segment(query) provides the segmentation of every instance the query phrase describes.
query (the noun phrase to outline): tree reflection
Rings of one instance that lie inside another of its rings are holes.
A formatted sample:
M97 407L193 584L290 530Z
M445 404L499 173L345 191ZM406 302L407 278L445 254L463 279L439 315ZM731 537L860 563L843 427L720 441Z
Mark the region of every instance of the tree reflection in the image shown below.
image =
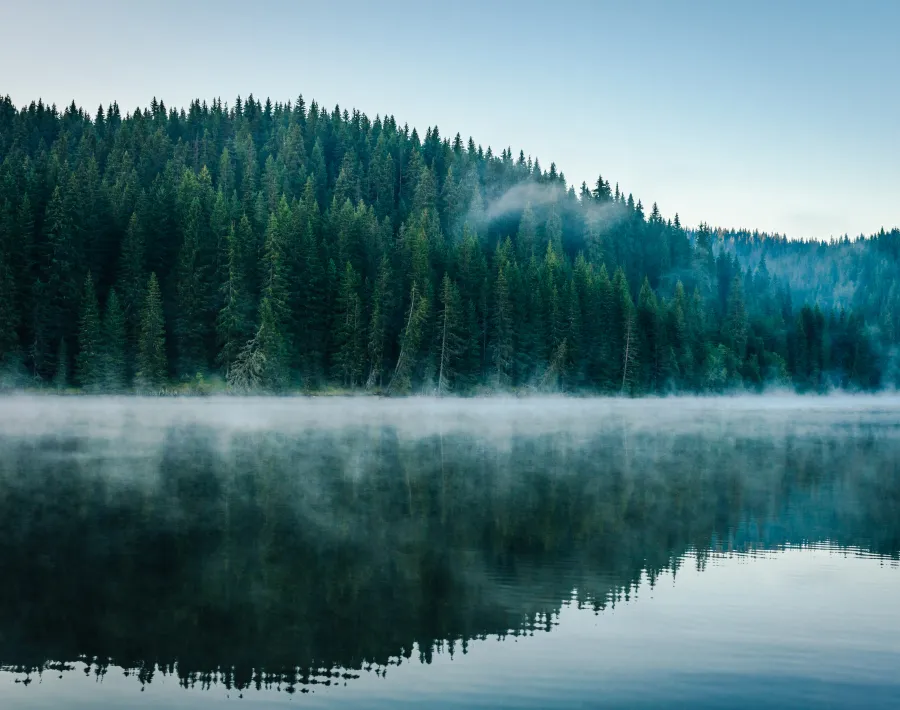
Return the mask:
M712 554L824 542L898 559L900 548L900 440L890 431L860 427L826 434L743 430L737 424L715 434L641 431L608 425L585 437L561 433L514 434L501 442L467 431L414 438L389 425L279 433L220 432L200 426L172 428L158 451L131 455L87 437L57 436L26 440L6 437L0 444L0 663L5 670L63 672L80 658L98 675L113 663L146 685L159 673L174 674L186 686L261 687L274 684L291 691L351 680L366 670L384 670L417 652L425 663L437 652L465 653L470 640L549 631L568 599L599 612L681 563L691 551L702 567Z

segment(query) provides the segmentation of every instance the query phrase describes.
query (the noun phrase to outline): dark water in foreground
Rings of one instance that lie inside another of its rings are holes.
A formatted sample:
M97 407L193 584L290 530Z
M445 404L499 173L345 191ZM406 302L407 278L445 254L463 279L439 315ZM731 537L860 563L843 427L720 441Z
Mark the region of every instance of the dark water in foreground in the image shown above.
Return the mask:
M245 707L718 707L900 707L900 399L769 399L628 401L126 400L0 399L0 708Z

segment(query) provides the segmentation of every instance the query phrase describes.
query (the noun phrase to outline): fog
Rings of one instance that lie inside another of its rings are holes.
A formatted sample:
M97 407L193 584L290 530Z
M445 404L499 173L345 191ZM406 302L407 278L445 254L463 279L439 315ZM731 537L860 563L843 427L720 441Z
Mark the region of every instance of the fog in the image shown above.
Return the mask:
M13 396L0 398L0 434L8 437L73 436L148 443L161 440L172 429L200 426L226 435L244 432L298 433L317 430L328 431L389 426L403 437L413 439L441 434L465 434L499 443L515 435L565 433L579 437L606 430L637 432L716 434L727 428L739 427L745 432L783 434L787 426L795 433L807 430L823 433L833 426L844 430L864 416L868 422L900 426L900 396L895 394L806 396L784 395L772 396L675 397L634 399L614 398L534 397L445 398L415 397L408 398L348 397L188 397L184 398Z
M513 186L494 199L490 199L484 206L483 217L489 222L508 216L521 214L526 207L552 207L566 213L585 215L593 226L602 229L610 229L628 217L628 212L623 205L615 202L585 202L568 199L565 188L560 185L549 185L530 182L524 182ZM477 224L480 216L474 212L467 215L466 221Z

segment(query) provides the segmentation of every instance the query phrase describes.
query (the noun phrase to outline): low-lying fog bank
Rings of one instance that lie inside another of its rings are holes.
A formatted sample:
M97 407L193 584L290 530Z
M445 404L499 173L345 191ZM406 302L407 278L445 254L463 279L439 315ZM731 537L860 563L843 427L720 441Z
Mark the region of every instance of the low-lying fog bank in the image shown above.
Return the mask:
M551 397L522 399L497 397L472 399L324 397L244 397L176 398L11 396L0 399L0 435L11 436L75 435L136 439L183 427L201 427L227 433L255 431L287 432L390 426L405 438L467 432L479 437L504 437L516 434L566 432L574 434L622 428L634 432L722 433L722 426L759 434L766 428L779 435L786 428L806 427L820 432L831 427L845 428L863 420L885 427L900 426L900 395L880 395L688 397L632 399Z

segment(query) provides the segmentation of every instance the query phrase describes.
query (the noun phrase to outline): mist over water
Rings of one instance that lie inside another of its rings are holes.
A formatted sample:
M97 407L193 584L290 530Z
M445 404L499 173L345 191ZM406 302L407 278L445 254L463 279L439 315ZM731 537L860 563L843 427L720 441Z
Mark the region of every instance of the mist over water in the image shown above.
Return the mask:
M0 400L0 704L6 707L196 706L219 702L324 704L358 707L433 706L647 707L674 702L696 707L810 706L822 701L845 708L864 697L871 708L900 703L900 604L900 397L651 398L647 399L498 399L250 398L170 399L19 397Z

